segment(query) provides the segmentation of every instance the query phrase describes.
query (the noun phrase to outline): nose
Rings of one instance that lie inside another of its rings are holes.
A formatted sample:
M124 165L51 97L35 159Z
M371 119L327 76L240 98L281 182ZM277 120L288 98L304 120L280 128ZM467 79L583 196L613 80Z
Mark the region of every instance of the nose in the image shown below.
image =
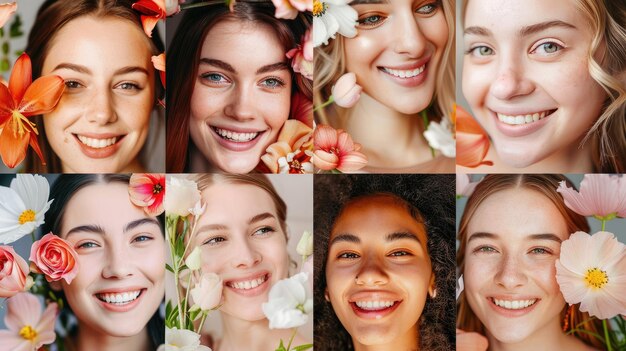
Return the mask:
M356 275L355 280L356 285L373 286L378 286L388 284L389 278L383 267L383 263L379 261L376 257L370 257L365 259L362 265Z
M104 125L115 122L117 117L114 106L114 100L113 93L110 89L102 87L95 89L91 101L88 103L90 107L87 111L86 116L89 122Z
M502 259L500 263L499 268L495 276L495 280L496 284L510 290L517 287L522 286L527 282L527 276L525 272L522 263L518 261L514 256L505 254Z
M499 65L494 82L490 85L490 93L499 100L509 100L518 97L528 95L534 91L534 84L528 78L522 63L517 60L504 58L503 56Z
M423 56L426 46L427 41L414 16L412 11L404 11L398 13L394 22L394 43L393 48L396 53L406 55L412 58L418 58Z
M108 247L107 250L106 259L104 267L102 271L102 276L107 279L116 278L120 279L128 276L132 276L132 266L133 264L131 260L124 249L120 247Z
M225 116L238 121L246 121L254 119L255 115L255 108L257 103L263 103L261 102L254 102L253 88L247 88L244 84L240 84L237 88L232 91L225 106L224 111Z
M237 245L237 249L232 251L233 255L232 264L234 268L249 268L261 263L263 258L261 254L254 245L244 239Z

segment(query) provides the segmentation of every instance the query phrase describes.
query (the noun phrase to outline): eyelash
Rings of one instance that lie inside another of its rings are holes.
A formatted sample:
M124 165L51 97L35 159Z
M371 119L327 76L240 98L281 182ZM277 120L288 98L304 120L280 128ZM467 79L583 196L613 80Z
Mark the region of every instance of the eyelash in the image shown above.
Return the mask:
M96 243L91 241L87 241L89 242L85 242L79 245L77 245L77 249L88 249L98 247L100 246Z
M476 57L481 57L490 56L494 54L494 50L487 46L483 45L479 45L479 46L472 47L464 53L467 54L465 55L470 54ZM478 49L482 49L480 48L485 48L491 51L490 52L490 53L485 55L481 54L479 56L477 48Z
M218 236L216 237L210 238L206 240L201 244L204 245L208 245L210 246L217 245L222 242L226 242L226 238Z
M368 27L373 28L383 23L388 17L380 14L372 14L357 20L358 25L364 27ZM415 13L422 15L426 15L426 16L434 14L441 5L440 1L437 1L421 6L415 10ZM420 11L425 8L429 9L426 11Z
M277 89L282 87L285 86L285 82L281 79L277 77L268 77L261 81L261 85L262 85L267 88L272 89ZM270 85L266 83L270 81L274 81L275 83L274 85Z
M488 246L481 246L472 251L475 253L496 253L498 252L495 248Z
M266 236L276 231L273 227L269 226L265 226L255 231L253 234L254 235Z
M546 255L544 254L550 255L553 253L550 249L542 247L538 247L530 250L529 253L531 253L541 255Z
M140 90L142 89L138 84L130 82L124 82L119 84L116 86L124 90ZM126 86L126 88L123 87Z
M564 49L565 48L561 45L553 41L548 41L541 43L534 48L531 52L540 55L544 56L548 56L553 55ZM554 45L557 49L553 52L546 52L545 50L545 46L548 45ZM543 53L538 53L537 51L543 47Z
M361 256L353 252L346 252L337 256L337 258L342 259L356 259L360 257Z
M152 237L148 235L139 235L133 239L133 242L144 242L153 240L153 237ZM140 239L142 240L139 240Z
M204 73L200 75L201 78L206 81L210 84L221 85L226 84L231 82L226 78L226 77L221 74L213 72L208 72L210 73ZM211 77L216 78L218 78L218 80L210 79Z
M402 250L398 250L400 251L396 251L389 254L388 256L395 257L412 256L412 255L410 252Z
M83 86L80 82L73 80L68 80L64 82L67 89L77 89L83 87Z

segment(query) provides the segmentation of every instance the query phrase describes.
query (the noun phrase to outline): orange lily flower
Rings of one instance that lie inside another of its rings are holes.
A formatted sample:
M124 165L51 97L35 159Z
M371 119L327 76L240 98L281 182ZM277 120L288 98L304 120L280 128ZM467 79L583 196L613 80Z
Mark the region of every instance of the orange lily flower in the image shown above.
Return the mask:
M166 77L165 73L166 67L166 62L165 53L162 53L157 56L152 56L151 60L155 69L159 71L161 82L164 88L166 87Z
M271 173L289 173L294 174L313 173L313 165L310 160L312 156L306 152L312 150L313 146L312 137L313 131L309 126L298 120L291 119L286 121L278 137L277 141L269 146L266 150L267 153L260 158Z
M485 158L490 146L490 142L488 136L472 116L457 104L456 109L456 138L457 146L456 163L461 166L474 168L483 165L493 165L493 161L486 161Z
M318 125L315 130L314 137L314 155L313 162L315 166L321 170L347 172L355 171L364 167L367 163L367 158L364 154L360 152L361 145L354 142L349 134L341 129L337 130L327 125Z
M17 60L10 77L8 89L4 84L0 84L0 127L2 131L0 135L0 154L5 165L12 168L22 162L25 157L29 143L45 165L44 159L37 140L38 131L35 124L26 117L49 113L54 109L62 96L65 86L64 80L60 77L55 75L43 76L32 82L31 60L28 55L24 53Z
M139 0L132 5L133 9L141 13L141 20L143 27L144 31L148 37L152 38L152 32L158 21L166 17L165 0Z

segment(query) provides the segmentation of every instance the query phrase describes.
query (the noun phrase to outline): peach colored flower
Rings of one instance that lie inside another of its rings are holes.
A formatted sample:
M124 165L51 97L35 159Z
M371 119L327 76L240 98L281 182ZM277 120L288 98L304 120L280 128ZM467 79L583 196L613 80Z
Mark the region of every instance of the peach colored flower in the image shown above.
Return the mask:
M360 93L362 92L362 87L356 83L356 75L350 72L343 75L339 78L335 84L331 89L332 95L334 101L337 105L345 108L349 108L354 106L358 101L360 97Z
M327 125L318 125L315 130L314 135L314 152L313 163L317 168L328 171L335 170L343 172L348 172L355 171L364 167L367 163L367 157L359 151L361 147L360 144L353 142L349 134L342 130L336 130Z
M190 294L195 305L199 306L201 310L206 311L212 310L218 306L222 298L223 281L216 273L203 273L198 283L190 290Z
M68 242L52 233L48 233L39 240L34 242L32 246L29 260L33 262L36 268L35 271L44 274L47 282L57 281L63 279L69 284L77 276L79 267L76 253Z
M476 186L480 182L471 182L471 179L469 175L461 173L456 173L456 194L458 198L463 196L470 197L473 192Z
M31 60L27 54L23 53L17 60L11 73L8 89L5 85L0 84L0 131L0 152L3 162L10 168L14 168L25 158L28 145L32 147L44 164L44 159L37 140L38 131L35 124L26 117L48 113L53 110L62 96L65 86L64 80L60 76L54 75L43 76L32 82Z
M556 190L563 196L565 204L576 213L585 216L594 216L599 219L611 219L617 216L622 217L626 217L626 179L616 175L600 174L586 174L580 184L580 191L578 192L567 186L563 180Z
M266 150L266 154L261 156L261 160L268 168L271 173L289 173L294 174L313 173L314 168L310 160L311 156L305 152L313 149L313 143L311 139L313 130L300 121L291 119L286 121L280 132L277 141L269 146Z
M57 310L57 303L50 303L42 314L42 305L39 300L35 295L28 293L20 293L7 300L7 313L5 317L5 323L9 330L0 330L0 350L23 351L32 351L37 350L44 345L53 343L56 339L56 335L54 331L54 326Z
M311 39L311 33L309 29L302 38L301 44L287 52L286 57L292 60L291 62L294 72L299 73L309 80L313 80L313 45Z
M162 83L163 87L166 87L166 77L165 73L166 69L166 60L165 53L162 53L157 56L153 56L152 55L151 60L155 69L159 71L161 83Z
M626 254L626 245L618 241L612 233L602 231L592 235L580 231L571 235L568 240L562 241L560 257L556 262L556 278L565 299L570 304L580 303L580 310L602 319L608 319L620 314L626 314Z
M493 161L486 161L485 158L490 146L490 142L488 136L470 114L458 105L455 107L456 114L453 119L456 121L456 148L457 146L456 161L457 165L474 168L483 165L493 165Z
M158 21L165 18L166 16L165 0L139 0L132 5L133 9L141 13L141 20L143 27L144 31L148 37L152 37L152 32Z
M0 297L5 298L13 296L16 294L25 290L26 281L29 271L27 262L15 252L11 246L0 246Z
M3 27L10 18L15 12L17 8L17 2L12 2L14 3L10 3L0 4L0 27Z
M275 16L277 18L291 19L295 19L299 12L309 11L313 11L313 0L271 0L276 9Z
M147 214L151 216L157 216L164 212L163 200L165 193L165 184L166 182L164 174L153 174L143 173L141 174L132 174L129 184L129 190L130 200L137 206L142 207Z

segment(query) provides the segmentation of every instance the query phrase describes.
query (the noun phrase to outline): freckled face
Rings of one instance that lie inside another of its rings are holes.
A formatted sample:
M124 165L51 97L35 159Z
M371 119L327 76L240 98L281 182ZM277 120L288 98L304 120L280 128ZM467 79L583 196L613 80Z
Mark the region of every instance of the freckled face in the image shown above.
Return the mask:
M69 22L55 35L43 64L42 75L53 74L61 76L66 81L66 89L59 103L54 111L44 116L46 137L56 155L60 158L64 173L108 173L127 172L138 168L139 164L137 157L147 137L150 115L154 102L155 80L149 41L139 26L128 21L114 18L83 16Z
M423 224L417 222L397 200L379 196L371 196L348 204L337 219L331 233L328 257L326 264L327 293L336 315L350 334L355 343L366 345L386 344L411 334L414 341L418 321L424 306L428 289L435 282L426 246L427 240Z
M222 171L233 173L248 173L256 167L267 147L277 139L279 131L289 116L291 92L291 72L285 56L286 51L278 40L274 30L268 26L233 20L223 20L210 29L204 41L200 56L200 62L191 100L190 136L194 143L210 163Z
M560 314L566 303L556 282L555 261L560 255L560 242L568 237L567 227L564 219L554 204L543 195L532 190L524 189L510 189L493 194L480 204L468 225L468 241L465 252L465 267L464 271L465 295L472 310L485 326L488 334L503 343L516 343L540 334L545 331L560 332Z
M371 4L358 4L353 6L358 13L357 37L344 39L345 45L346 71L356 73L358 83L363 87L365 93L393 110L406 114L415 114L427 107L433 99L436 85L436 73L442 63L441 59L448 39L448 28L441 2L429 0L392 0Z
M463 64L463 91L477 119L490 136L500 159L513 167L526 167L561 152L576 153L580 142L590 127L599 117L606 95L601 87L589 74L588 58L593 32L585 19L572 0L542 1L538 0L516 1L470 0L465 14L464 43L466 53Z

